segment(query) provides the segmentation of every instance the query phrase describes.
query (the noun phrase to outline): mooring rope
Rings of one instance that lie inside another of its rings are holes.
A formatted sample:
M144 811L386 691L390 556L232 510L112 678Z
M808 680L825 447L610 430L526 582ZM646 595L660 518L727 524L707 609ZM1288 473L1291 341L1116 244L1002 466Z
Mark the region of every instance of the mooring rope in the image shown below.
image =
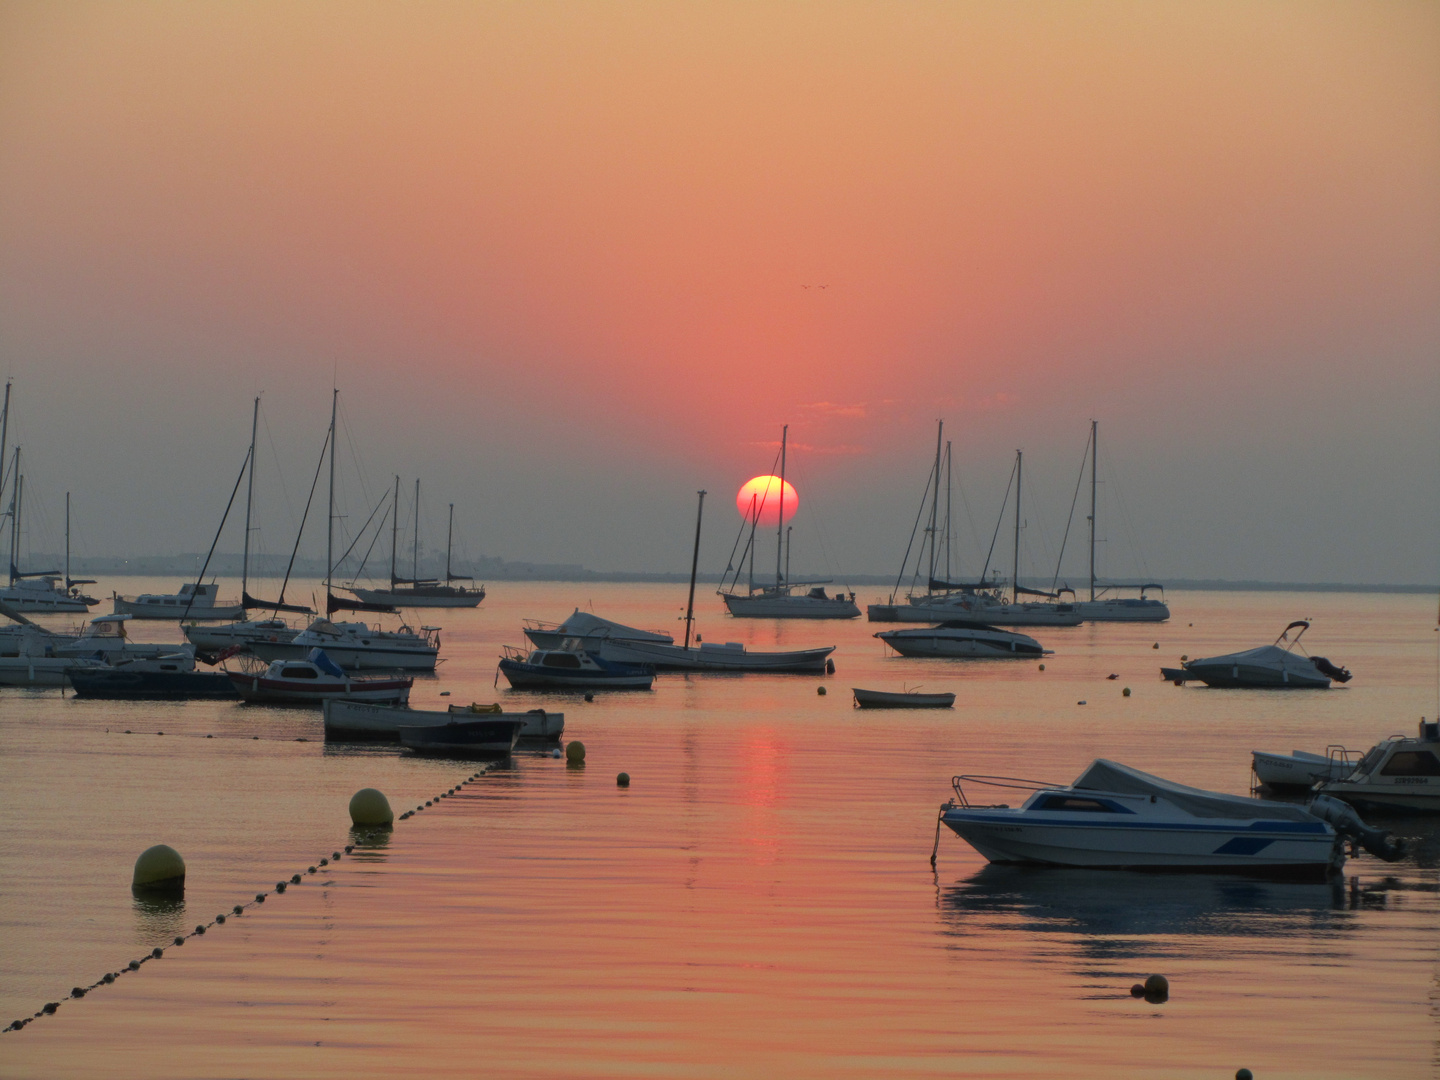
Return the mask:
M140 971L143 965L164 956L166 948L157 946L148 953L117 970L108 972L91 984L72 988L67 999L80 999L102 986L111 985L122 976ZM247 910L265 902L270 893L262 891L255 894L253 900L234 905L229 912L218 914L211 922L198 924L191 933L176 936L171 947L180 947L192 938L203 936L211 929L243 914ZM351 855L358 844L352 843L319 859L302 873L293 874L289 879L277 882L273 891L277 894L284 894L290 886L301 884L305 876L314 875L322 868L340 861L343 855ZM397 820L405 820L426 809L439 804L440 800L458 794L465 785L480 779L493 768L493 763L487 763L478 771L442 793L399 815ZM18 1031L38 1019L56 1014L63 1001L50 1001L30 1016L15 1020L0 1031L0 1035ZM351 830L360 844L381 833L383 826Z

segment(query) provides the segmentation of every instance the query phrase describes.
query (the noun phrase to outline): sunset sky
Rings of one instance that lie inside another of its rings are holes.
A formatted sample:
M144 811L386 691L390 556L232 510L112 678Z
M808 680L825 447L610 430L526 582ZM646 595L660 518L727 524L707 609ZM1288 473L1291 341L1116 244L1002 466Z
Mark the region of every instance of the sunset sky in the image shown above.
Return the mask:
M287 547L338 384L346 423L340 454L349 521L398 474L423 478L436 543L451 500L467 553L631 571L688 569L696 488L711 490L702 566L720 570L738 525L736 489L769 470L788 422L797 572L885 573L899 564L943 417L965 499L963 557L989 541L1016 449L1025 450L1026 574L1052 571L1092 417L1101 421L1102 567L1114 577L1440 582L1440 7L1432 3L346 3L0 3L0 372L16 381L11 441L23 444L34 551L57 550L67 489L88 555L187 552L207 547L248 442L251 398L262 393L261 528L270 551Z

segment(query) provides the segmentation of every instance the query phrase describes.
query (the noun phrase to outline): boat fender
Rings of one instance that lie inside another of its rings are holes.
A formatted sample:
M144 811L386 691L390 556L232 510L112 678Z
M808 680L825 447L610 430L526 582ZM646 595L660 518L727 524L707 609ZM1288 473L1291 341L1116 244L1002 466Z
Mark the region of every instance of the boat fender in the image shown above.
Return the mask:
M1337 832L1356 841L1369 853L1387 862L1395 862L1403 856L1405 847L1403 839L1392 837L1388 831L1367 825L1351 806L1331 796L1317 795L1310 802L1308 809L1311 813L1334 826Z

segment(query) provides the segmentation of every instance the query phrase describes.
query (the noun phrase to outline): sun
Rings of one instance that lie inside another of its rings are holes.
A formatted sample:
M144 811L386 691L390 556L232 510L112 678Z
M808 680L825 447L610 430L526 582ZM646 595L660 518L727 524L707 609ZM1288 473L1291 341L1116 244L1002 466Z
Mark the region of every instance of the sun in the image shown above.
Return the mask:
M787 523L792 519L798 506L798 496L792 484L772 475L762 475L749 480L739 490L736 500L737 510L745 521L751 521L758 513L758 526L774 528L779 524L782 500L782 482L784 519Z

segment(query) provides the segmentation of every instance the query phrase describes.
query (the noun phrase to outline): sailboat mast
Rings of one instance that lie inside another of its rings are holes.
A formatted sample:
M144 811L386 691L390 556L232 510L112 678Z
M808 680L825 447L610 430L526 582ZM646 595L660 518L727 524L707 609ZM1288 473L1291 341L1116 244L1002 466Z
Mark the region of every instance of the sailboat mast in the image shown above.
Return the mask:
M780 472L779 511L777 523L777 558L776 583L777 593L782 583L781 562L785 531L784 524L785 478L788 424L782 428L782 449L780 461Z
M707 491L703 490L698 491L697 521L692 560L692 569L690 577L689 594L687 605L686 628L684 648L688 650L690 643L693 620L693 614L694 596L698 565L698 554L701 531L701 524L703 513L703 502Z
M65 559L64 570L66 591L70 589L70 494L67 490L65 498Z
M418 588L418 536L419 514L420 481L417 476L415 488L414 527L412 566L412 581Z
M398 501L400 478L396 474L395 479L392 513L392 553L390 573L390 580L391 588L395 588L396 582L397 556L398 546Z
M1023 455L1021 451L1017 450L1016 473L1016 497L1013 564L1012 581L1012 602L1018 603L1020 594L1018 582L1021 518L1021 490Z
M927 593L931 591L936 569L936 535L938 524L938 491L941 475L941 463L943 428L943 420L937 422L937 441L932 486L932 496L931 517L929 531L930 548L929 571L927 581Z
M952 521L953 462L951 442L947 441L945 447L946 501L945 536L945 577L947 582L952 581L951 550L953 546Z
M255 451L258 426L258 407L261 399L256 396L252 414L252 437L249 450L248 469L247 501L244 532L242 563L242 605L248 601L248 564L250 543L255 463ZM67 522L68 520L68 494L67 496Z
M12 470L13 484L11 507L11 538L10 563L7 573L8 581L13 585L18 575L18 557L20 542L20 523L23 501L23 476L20 472L21 448L16 446L14 456L14 462Z
M453 517L454 505L452 502L449 506L449 521L447 531L446 581L447 587L452 580L451 561L453 538Z
M753 493L750 513L751 519L751 528L748 546L749 551L748 592L753 594L754 590L755 535L758 525L758 495Z
M1091 446L1092 455L1091 460L1092 482L1090 520L1089 571L1089 599L1095 601L1095 554L1096 532L1097 490L1098 432L1098 421L1092 419Z
M2 497L5 489L5 472L4 468L8 435L8 417L12 385L11 381L7 380L4 391L4 400L3 409L0 409L0 497Z
M332 414L329 433L330 455L329 485L327 519L327 570L325 583L327 600L326 607L327 618L331 612L333 569L333 544L334 494L336 463L335 449L336 419L338 396L338 388L332 390Z

